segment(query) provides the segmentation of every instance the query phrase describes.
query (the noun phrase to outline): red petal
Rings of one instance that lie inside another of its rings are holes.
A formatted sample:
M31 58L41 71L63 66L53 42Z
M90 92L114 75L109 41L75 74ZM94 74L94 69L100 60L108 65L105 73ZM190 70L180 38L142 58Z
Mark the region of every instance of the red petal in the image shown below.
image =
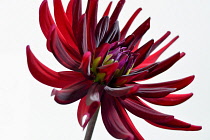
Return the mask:
M102 96L101 107L102 119L107 130L112 136L118 139L124 139L133 140L134 138L134 137L130 131L129 133L129 131L124 124L124 123L121 119L115 107L115 102L114 98L107 94L104 94L103 98Z
M134 67L135 67L142 63L144 60L149 54L151 48L154 43L154 40L151 40L149 41L144 45L134 52L140 54L138 55L135 63L134 62Z
M114 10L110 18L109 29L112 28L112 27L117 20L118 17L124 5L125 1L126 0L120 0Z
M118 101L116 99L115 103L116 101L116 109L122 121L127 129L134 135L135 139L136 140L144 140L144 139L140 134L133 124L131 120L126 111Z
M86 96L81 99L78 107L77 118L78 116L78 121L80 125L84 129L95 112L96 112L100 105L100 99L101 85L100 85L96 83L94 84L90 87ZM85 121L83 121L83 120L85 116Z
M72 6L74 5L73 4L75 0L70 0L67 7L66 11L66 15L68 18L69 22L72 28L73 14L72 15L73 8L76 8Z
M147 106L138 99L125 98L127 99L123 100L120 100L123 105L128 111L137 116L144 119L156 122L167 122L173 119L174 118L173 116L161 113Z
M99 67L98 66L99 73L105 73L105 77L104 81L107 83L111 80L114 75L114 74L117 69L119 64L117 63L119 62L115 62L115 63L110 64Z
M77 25L79 21L80 17L81 19L82 13L82 1L80 0L73 0L72 7L72 29L75 35L76 28L77 30Z
M74 40L73 32L71 28L72 27L69 21L63 8L63 6L61 0L54 0L54 14L57 26L58 26L58 28L61 32L64 37L68 43L69 44L76 50L78 51L78 49L75 43L75 38Z
M138 66L138 68L143 67L144 67L153 63L157 61L157 60L164 51L172 44L178 39L178 35L177 37L173 38L170 42L158 51L146 58L144 62L143 60L143 63Z
M50 13L48 5L47 0L43 0L42 4L40 5L39 14L39 21L41 29L46 38L47 38L49 33L51 29L51 26L56 24L54 22L54 21Z
M142 98L145 100L149 102L157 105L168 106L172 106L180 104L184 102L189 99L189 98L193 96L193 94L191 93L187 94L170 94L164 97L160 98Z
M57 33L56 29L54 29L51 34L50 39L47 40L50 42L52 52L56 59L64 66L69 69L76 70L74 71L79 71L78 67L79 67L80 64L73 59L71 57L66 51L59 38Z
M150 27L150 18L149 18L143 23L132 33L135 37L134 41L133 41L129 47L130 50L133 50L134 47L137 43L143 36Z
M107 93L115 97L119 97L132 94L138 92L136 91L140 88L139 87L137 84L136 86L132 86L122 87L116 88L112 88L108 86L107 85L104 89L106 92Z
M88 50L92 52L93 53L96 47L95 33L95 29L97 24L97 16L98 4L98 0L88 0L88 3L86 11L87 17L87 36L88 46Z
M202 127L200 126L192 125L188 123L181 121L177 119L175 119L166 123L155 123L151 121L146 120L147 122L157 127L165 129L176 130L191 131L197 131L202 129Z
M112 3L112 0L107 7L103 15L103 17L110 15L109 14Z
M91 73L90 72L91 55L91 52L86 52L83 56L83 57L80 67L82 69L83 75L86 75L84 76L89 77Z
M140 8L138 8L130 18L127 22L126 24L121 31L120 41L121 40L123 40L125 38L126 34L132 23L136 17L142 9Z
M86 19L86 15L84 15L86 14L82 15L79 21L78 20L77 28L75 32L75 35L77 43L78 48L81 55L82 55L88 51L87 44L87 34L86 27L87 29Z
M73 82L72 79L71 75L68 77L64 75L60 75L59 73L52 70L47 67L40 62L34 55L31 51L29 46L27 46L26 50L27 56L27 60L29 69L34 78L41 82L41 83L45 84L49 86L60 88L64 87L69 84ZM76 72L72 72L71 74L79 76L78 77L79 79L81 75L77 75L78 74Z
M82 98L87 94L88 90L92 83L92 81L86 80L85 81L81 81L72 85L71 85L66 88L64 88L60 90L53 89L52 94L53 95L55 95L55 98L54 98L57 103L62 104L69 104L78 100Z

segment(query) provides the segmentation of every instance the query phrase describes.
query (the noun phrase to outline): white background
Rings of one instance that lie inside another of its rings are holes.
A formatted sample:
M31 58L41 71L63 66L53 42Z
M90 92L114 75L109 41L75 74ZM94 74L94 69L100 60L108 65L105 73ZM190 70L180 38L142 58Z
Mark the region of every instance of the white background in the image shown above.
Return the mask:
M0 73L0 139L5 140L21 139L22 140L82 140L85 133L79 125L76 116L78 102L65 106L57 104L50 95L52 88L42 84L35 80L29 72L27 67L25 49L26 45L30 45L32 50L39 59L45 64L51 68L58 71L64 69L45 48L46 41L40 29L39 25L38 16L39 6L42 0L0 0L0 65L1 63ZM209 82L210 78L210 40L210 0L131 0L127 0L119 19L121 27L125 24L130 15L140 6L143 10L134 23L130 31L131 32L141 23L147 18L151 16L151 28L145 36L143 42L153 38L156 40L168 30L172 32L169 38L163 45L175 36L180 35L179 40L168 49L160 59L163 59L179 51L188 53L186 56L169 70L151 80L151 82L159 82L176 79L195 74L196 78L191 85L177 93L186 93L193 92L194 96L186 102L180 105L172 107L166 107L152 106L156 109L165 113L171 114L182 120L195 124L204 126L202 130L197 132L191 132L167 130L157 128L148 124L138 117L131 116L137 128L146 140L189 140L210 140L210 87ZM93 140L115 140L107 132L101 120L100 114L99 116L93 136ZM107 0L100 0L99 13L100 17L109 1ZM63 0L64 5L68 4L68 0ZM49 0L50 6L52 10L52 0ZM114 0L113 7L118 2Z

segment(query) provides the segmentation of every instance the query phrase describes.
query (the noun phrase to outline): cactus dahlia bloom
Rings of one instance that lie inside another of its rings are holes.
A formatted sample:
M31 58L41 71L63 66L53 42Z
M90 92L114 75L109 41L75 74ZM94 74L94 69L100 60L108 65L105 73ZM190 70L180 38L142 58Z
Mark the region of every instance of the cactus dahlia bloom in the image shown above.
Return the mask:
M97 21L98 0L88 0L86 11L82 14L81 0L71 0L65 12L60 0L54 0L54 12L55 22L50 13L47 0L44 0L40 7L40 16L39 18L41 29L47 40L47 48L61 64L69 70L57 72L47 67L38 60L31 51L29 46L27 46L27 56L28 66L31 73L36 79L42 83L57 88L52 90L52 94L56 102L60 104L69 104L79 100L78 112L77 113L79 123L84 129L94 113L101 107L101 111L103 122L108 132L114 137L119 139L134 140L142 140L143 138L137 130L126 112L128 111L153 125L162 128L176 130L182 130L193 131L200 130L202 126L196 126L179 120L170 115L164 114L153 109L146 104L142 100L146 101L153 104L165 106L171 106L179 104L185 101L191 97L193 93L185 94L174 94L173 92L180 90L190 84L193 80L195 76L190 76L185 78L160 83L144 84L140 82L149 79L167 70L185 55L185 53L177 53L163 61L157 62L158 57L178 38L178 36L171 40L169 43L153 53L153 52L171 33L167 32L158 41L150 40L145 44L140 46L140 41L142 37L150 27L150 18L144 22L130 35L126 35L129 28L135 18L141 10L141 8L137 9L122 29L119 28L118 17L126 0L120 0L110 17L109 15L110 8L112 3L109 4L102 17ZM83 119L85 116L85 122Z

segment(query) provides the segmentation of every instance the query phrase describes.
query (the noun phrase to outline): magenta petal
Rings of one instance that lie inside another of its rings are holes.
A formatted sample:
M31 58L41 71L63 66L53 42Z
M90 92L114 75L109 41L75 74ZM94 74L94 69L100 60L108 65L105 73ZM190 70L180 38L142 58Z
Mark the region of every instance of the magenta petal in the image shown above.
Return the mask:
M137 116L144 119L149 120L156 122L167 122L174 119L175 118L171 115L164 114L157 111L147 106L139 99L125 98L127 99L121 100L120 100L123 105L128 111Z
M119 139L133 140L134 137L130 131L125 127L124 123L121 119L115 107L115 101L113 97L112 97L108 94L104 94L104 96L102 98L101 105L101 109L102 119L105 126L107 130L110 134L111 135L116 138Z
M50 43L52 52L56 59L64 66L69 69L76 70L74 71L79 71L78 67L79 67L80 64L78 62L71 58L71 57L66 51L58 36L56 29L55 28L53 32L52 30L52 33L49 39L48 40Z
M102 86L96 83L94 84L90 87L86 96L81 99L78 107L77 118L78 116L78 121L80 125L84 129L93 115L99 107L100 105L100 94ZM83 121L83 120L85 116L85 121Z
M50 11L48 5L47 0L44 0L40 6L39 13L39 21L41 29L46 38L48 37L50 30L52 25L55 25L54 21L50 13Z
M27 57L27 61L29 69L34 78L41 82L41 83L45 84L49 86L60 88L64 87L69 84L72 83L71 80L71 78L64 75L60 75L59 73L52 70L47 67L40 62L34 55L31 51L29 46L28 45L26 49ZM82 75L77 75L79 79ZM72 72L76 75L78 73L76 72Z
M181 121L177 119L174 119L174 120L164 123L157 123L150 121L146 120L147 122L157 127L165 129L176 130L191 131L197 131L202 129L202 127L200 126L192 125L188 123Z
M87 77L89 77L91 73L90 72L91 55L91 52L86 52L83 56L83 57L80 67L82 70L83 74Z
M189 99L189 98L193 96L193 93L188 93L190 94L170 94L164 97L160 98L141 98L153 104L165 106L172 106L180 104L184 102Z
M125 38L126 34L130 27L132 23L136 17L142 9L140 8L138 8L130 18L127 22L126 24L121 31L120 41L121 40L123 40Z
M57 103L62 104L69 104L78 100L82 98L87 94L88 90L92 83L92 81L86 80L85 81L81 81L72 85L69 86L60 90L53 89L52 94L53 95L55 95L55 98L54 98Z
M117 88L112 88L108 86L107 85L104 89L106 92L107 93L115 97L119 97L132 94L137 92L137 91L139 88L140 87L136 85L134 86L121 87Z

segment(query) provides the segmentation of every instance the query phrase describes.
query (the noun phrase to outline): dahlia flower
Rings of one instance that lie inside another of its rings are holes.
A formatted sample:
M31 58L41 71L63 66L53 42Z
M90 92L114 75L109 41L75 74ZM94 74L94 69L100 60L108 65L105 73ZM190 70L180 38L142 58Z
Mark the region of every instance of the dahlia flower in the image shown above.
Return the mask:
M141 81L147 80L167 70L185 55L185 53L179 52L162 61L157 61L160 55L173 43L178 39L178 35L174 38L166 45L154 52L154 50L171 34L168 30L158 41L150 40L143 45L139 45L143 36L150 27L150 17L145 21L130 35L126 35L131 24L142 9L137 9L120 31L119 23L117 19L126 0L120 0L110 16L109 13L112 3L110 2L101 18L97 21L98 0L88 0L86 11L82 14L82 4L81 0L71 0L65 12L61 0L54 0L54 14L55 20L53 19L49 9L47 0L44 0L40 7L39 18L41 29L47 40L47 50L52 53L59 63L69 70L57 72L49 68L40 62L34 55L28 45L26 49L28 66L31 73L37 81L52 87L56 87L52 91L52 95L57 103L62 104L69 104L79 100L78 112L77 113L78 121L81 127L85 128L93 116L100 108L103 122L108 132L114 137L118 139L133 140L143 140L143 138L137 130L128 115L127 111L155 126L166 129L177 130L196 131L201 129L201 126L192 125L177 119L173 116L162 113L153 109L145 103L145 101L156 105L169 106L177 105L184 102L192 96L192 93L184 94L175 94L173 93L189 85L193 80L195 76L189 76L181 79L158 83L146 84L141 83Z

